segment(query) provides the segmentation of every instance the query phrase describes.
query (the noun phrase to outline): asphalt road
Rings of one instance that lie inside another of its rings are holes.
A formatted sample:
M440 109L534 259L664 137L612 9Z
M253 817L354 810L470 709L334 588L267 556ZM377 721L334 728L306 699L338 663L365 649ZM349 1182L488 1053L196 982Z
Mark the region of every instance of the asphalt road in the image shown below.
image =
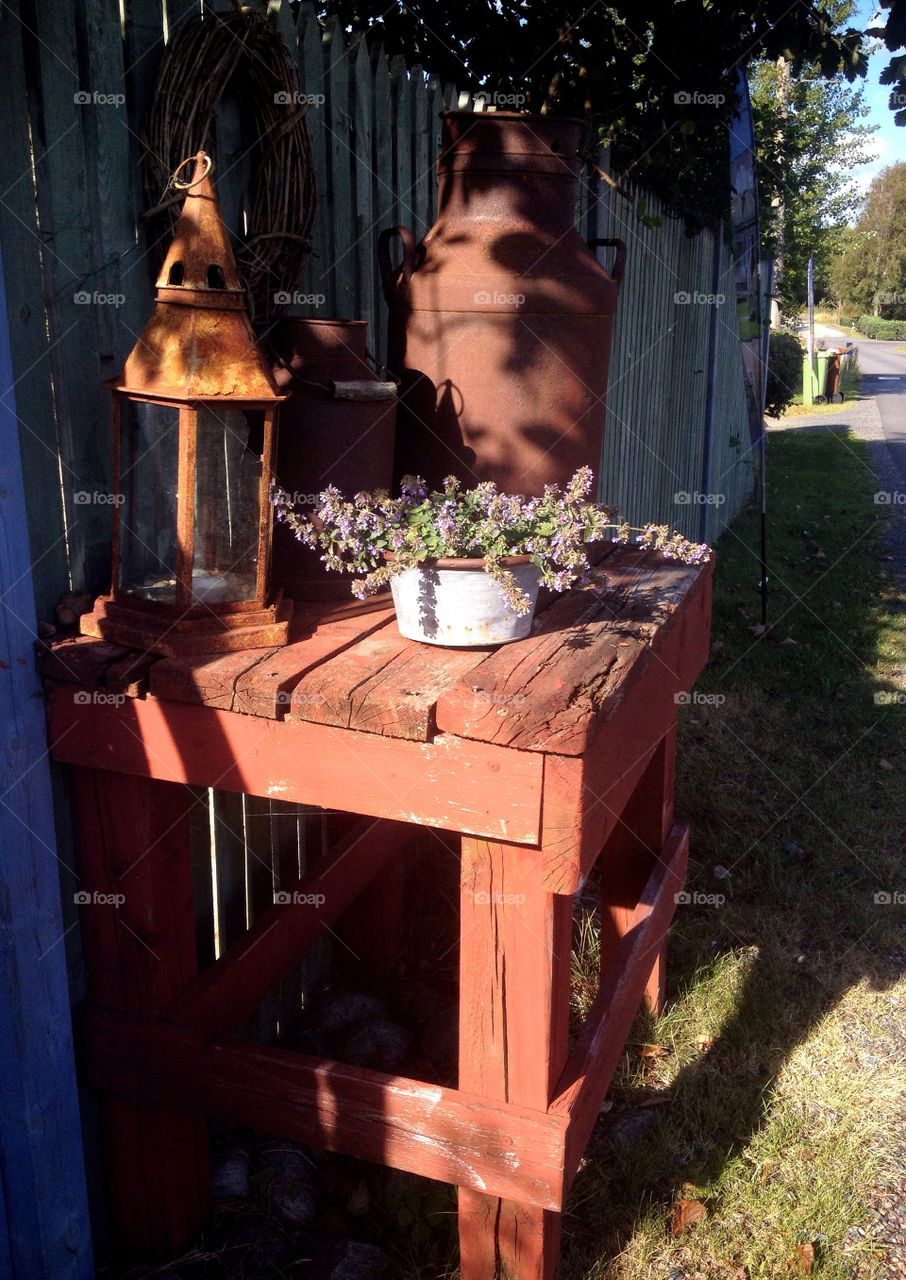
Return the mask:
M885 442L889 451L889 462L906 490L906 341L875 341L859 336L854 339L859 351L859 364L863 376L860 387L860 398L870 397L875 401L881 421ZM835 345L847 341L847 335L829 325L815 324L816 337Z
M863 375L859 394L875 399L892 462L906 486L906 342L874 341L858 337L859 363Z

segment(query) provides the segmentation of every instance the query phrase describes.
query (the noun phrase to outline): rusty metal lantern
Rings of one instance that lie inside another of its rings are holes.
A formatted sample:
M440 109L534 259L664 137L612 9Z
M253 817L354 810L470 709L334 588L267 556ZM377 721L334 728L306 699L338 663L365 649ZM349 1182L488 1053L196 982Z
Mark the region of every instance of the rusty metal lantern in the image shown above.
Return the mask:
M233 254L210 177L212 160L200 151L191 181L180 182L178 170L173 183L187 191L183 209L157 282L155 310L118 377L107 384L114 393L114 490L113 591L80 620L82 632L162 654L202 653L278 645L286 641L291 604L268 592L273 509L270 503L276 412L282 398L253 334Z

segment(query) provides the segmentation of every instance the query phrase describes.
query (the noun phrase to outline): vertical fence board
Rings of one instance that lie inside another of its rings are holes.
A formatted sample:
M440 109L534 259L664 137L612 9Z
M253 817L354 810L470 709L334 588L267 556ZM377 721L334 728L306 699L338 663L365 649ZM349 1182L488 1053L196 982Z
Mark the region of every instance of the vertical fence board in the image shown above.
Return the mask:
M56 599L70 584L64 500L60 482L56 411L47 363L46 313L41 244L34 193L23 40L25 30L20 21L17 2L0 9L0 76L7 104L17 104L17 110L6 110L0 159L0 240L4 248L6 271L6 298L14 374L15 402L19 407L19 445L28 496L27 516L37 611L40 617L49 617ZM3 388L4 404L9 409L14 403L11 389Z
M319 201L318 212L312 230L312 252L304 276L304 291L308 294L325 295L323 314L329 316L336 315L336 304L331 240L332 218L326 214L328 195L330 190L327 158L328 138L325 93L325 55L324 34L312 5L306 2L300 5L297 21L298 53L302 92L306 94L311 105L307 113L307 122L311 142L312 160Z
M357 278L358 318L366 320L370 341L374 332L376 305L373 243L374 239L374 180L375 168L373 155L374 127L373 78L371 59L366 40L361 38L356 48L353 65L353 99L355 124L353 136L355 187L355 262Z
M379 268L375 249L379 233L393 224L395 213L395 192L396 170L392 159L393 149L392 84L387 60L379 50L375 57L373 85L374 117L372 164L375 178L373 202L374 222L364 252L371 257L375 288L375 310L373 331L370 336L371 348L380 367L385 366L387 358L387 308L382 297Z
M327 58L327 113L326 126L330 132L328 149L330 168L330 221L334 231L332 269L335 273L336 315L344 319L356 318L355 278L354 265L355 221L353 205L353 152L349 139L354 136L354 125L350 112L350 66L345 50L342 26L338 18L332 17L326 23L325 47Z
M430 149L428 116L429 96L433 99L433 89L429 91L428 81L422 68L415 65L410 73L413 108L413 202L415 215L414 230L417 238L421 239L430 227L430 207L431 203L430 188L434 180L430 165L429 153Z
M97 308L112 305L98 288L91 255L95 233L88 205L88 179L82 129L93 112L116 109L97 97L107 92L79 84L78 46L73 9L52 0L33 0L33 23L41 38L26 44L37 180L37 205L42 237L50 341L50 358L69 511L69 546L74 579L99 592L109 582L111 505L108 499L111 455L108 430L85 430L86 421L104 425L110 420L109 396L101 388L103 374L98 355ZM90 495L86 502L76 497L79 493Z
M394 222L411 228L414 224L413 194L412 105L409 78L404 59L399 55L390 61L390 71L394 120L393 172L396 178L396 192Z

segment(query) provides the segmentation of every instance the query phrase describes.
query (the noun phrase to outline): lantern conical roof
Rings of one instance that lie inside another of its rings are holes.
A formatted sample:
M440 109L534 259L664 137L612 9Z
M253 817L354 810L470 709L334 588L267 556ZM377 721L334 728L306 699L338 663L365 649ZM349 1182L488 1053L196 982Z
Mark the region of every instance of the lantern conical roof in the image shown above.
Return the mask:
M252 330L234 256L211 178L212 161L203 151L194 156L194 177L185 185L186 199L157 282L155 309L125 364L121 375L110 383L114 388L139 395L186 401L229 399L264 403L282 399Z

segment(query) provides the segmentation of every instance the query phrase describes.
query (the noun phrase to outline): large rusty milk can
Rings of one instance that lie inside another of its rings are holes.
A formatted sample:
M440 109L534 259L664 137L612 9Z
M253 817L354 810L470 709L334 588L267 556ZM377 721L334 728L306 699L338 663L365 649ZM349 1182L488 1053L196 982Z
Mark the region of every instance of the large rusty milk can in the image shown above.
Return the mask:
M566 481L578 466L589 464L597 472L601 455L612 325L626 252L622 241L595 241L616 247L614 271L608 275L574 225L582 122L504 112L485 113L443 112L443 146L438 160L438 218L417 248L411 232L399 226L381 233L379 248L386 297L391 309L389 367L401 379L395 472L422 474L434 487L450 472L471 484L490 478L509 491L539 494L546 483Z

